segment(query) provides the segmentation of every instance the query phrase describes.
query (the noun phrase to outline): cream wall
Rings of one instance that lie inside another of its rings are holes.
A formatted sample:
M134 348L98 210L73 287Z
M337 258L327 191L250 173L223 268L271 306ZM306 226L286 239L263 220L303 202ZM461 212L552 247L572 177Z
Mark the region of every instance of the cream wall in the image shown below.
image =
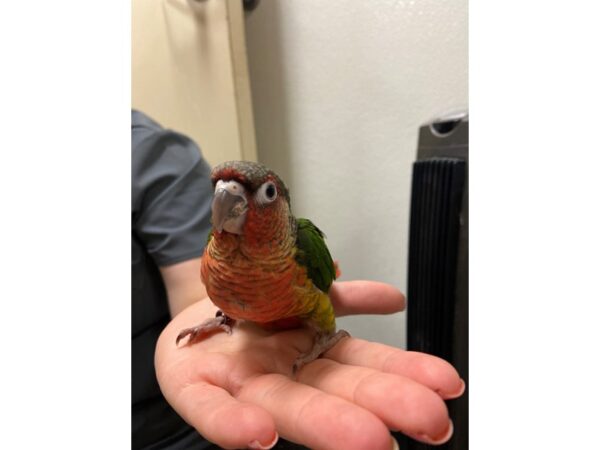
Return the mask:
M389 282L406 292L407 252L411 173L411 165L416 157L418 125L443 114L466 109L468 105L467 0L429 0L352 2L337 0L323 1L311 0L297 1L264 0L246 17L246 35L259 160L279 172L289 186L296 215L311 218L328 236L328 245L335 259L340 260L344 279L371 279ZM405 312L387 317L360 316L341 319L338 323L356 336L402 346L405 342Z
M244 21L241 0L132 0L132 106L148 114L164 126L186 134L198 143L206 159L213 165L231 159L256 159L256 148L244 38Z

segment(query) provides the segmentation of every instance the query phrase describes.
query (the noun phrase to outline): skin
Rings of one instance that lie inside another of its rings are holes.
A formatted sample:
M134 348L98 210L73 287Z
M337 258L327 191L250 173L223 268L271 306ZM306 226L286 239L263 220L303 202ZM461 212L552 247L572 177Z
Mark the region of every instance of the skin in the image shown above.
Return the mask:
M274 445L278 435L313 449L392 449L390 430L398 430L422 442L440 445L452 436L452 426L443 400L461 396L465 386L453 367L439 358L353 338L344 339L323 356L301 368L293 380L288 369L297 356L312 347L312 333L304 329L279 332L268 331L246 322L238 324L234 334L216 333L191 346L175 347L175 339L180 330L198 323L198 319L214 317L217 308L207 299L195 301L205 290L197 274L201 260L196 259L162 269L172 312L176 315L160 336L156 349L155 364L158 380L165 397L178 413L208 439L224 448L243 448ZM404 310L405 297L390 285L366 281L334 282L330 294L336 315L373 313L384 314Z

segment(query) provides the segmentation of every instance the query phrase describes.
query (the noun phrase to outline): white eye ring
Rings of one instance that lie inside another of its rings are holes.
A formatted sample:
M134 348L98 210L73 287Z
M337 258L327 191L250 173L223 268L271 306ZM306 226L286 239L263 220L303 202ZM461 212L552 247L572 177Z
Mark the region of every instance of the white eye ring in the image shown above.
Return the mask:
M264 205L273 202L277 197L277 189L275 185L272 181L267 181L260 186L255 195L256 201L260 204Z

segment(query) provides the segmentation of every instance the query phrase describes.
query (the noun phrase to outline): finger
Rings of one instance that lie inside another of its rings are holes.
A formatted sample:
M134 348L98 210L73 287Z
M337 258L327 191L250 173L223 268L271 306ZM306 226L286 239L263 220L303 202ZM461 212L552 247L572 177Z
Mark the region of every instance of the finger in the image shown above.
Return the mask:
M208 440L226 449L253 448L271 448L278 439L274 420L269 413L259 406L234 399L226 390L205 382L201 382L184 387L175 398L168 400L180 416Z
M320 359L304 367L298 374L298 380L325 392L345 399L372 412L380 418L389 429L401 431L414 438L430 444L440 444L447 441L452 436L452 427L444 401L433 391L421 384L409 378L364 367L344 365L328 359Z
M407 351L381 344L353 338L341 340L337 345L327 352L325 356L340 363L373 368L380 371L404 376L424 385L436 392L444 399L452 399L462 395L465 388L465 383L451 364L440 358L420 352Z
M377 282L357 280L358 281L334 282L330 289L329 294L337 316L342 316L352 314L390 314L404 310L405 306L405 296L398 290L389 284Z
M237 395L238 399L259 405L270 413L275 420L280 435L294 442L300 443L312 449L327 450L345 449L350 450L390 450L392 446L391 435L381 420L372 413L344 399L327 394L310 386L295 382L282 375L276 374L268 374L256 378L244 385Z

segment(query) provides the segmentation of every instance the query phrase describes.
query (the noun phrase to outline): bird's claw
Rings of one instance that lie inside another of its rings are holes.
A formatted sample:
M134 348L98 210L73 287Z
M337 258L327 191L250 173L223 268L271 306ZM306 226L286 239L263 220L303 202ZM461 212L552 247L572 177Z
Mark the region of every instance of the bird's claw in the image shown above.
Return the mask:
M183 329L178 335L176 339L176 345L178 345L179 341L189 335L188 343L192 342L201 335L205 335L219 329L225 331L228 335L232 335L232 326L236 322L221 311L217 311L216 317L207 320L201 324L194 327Z

